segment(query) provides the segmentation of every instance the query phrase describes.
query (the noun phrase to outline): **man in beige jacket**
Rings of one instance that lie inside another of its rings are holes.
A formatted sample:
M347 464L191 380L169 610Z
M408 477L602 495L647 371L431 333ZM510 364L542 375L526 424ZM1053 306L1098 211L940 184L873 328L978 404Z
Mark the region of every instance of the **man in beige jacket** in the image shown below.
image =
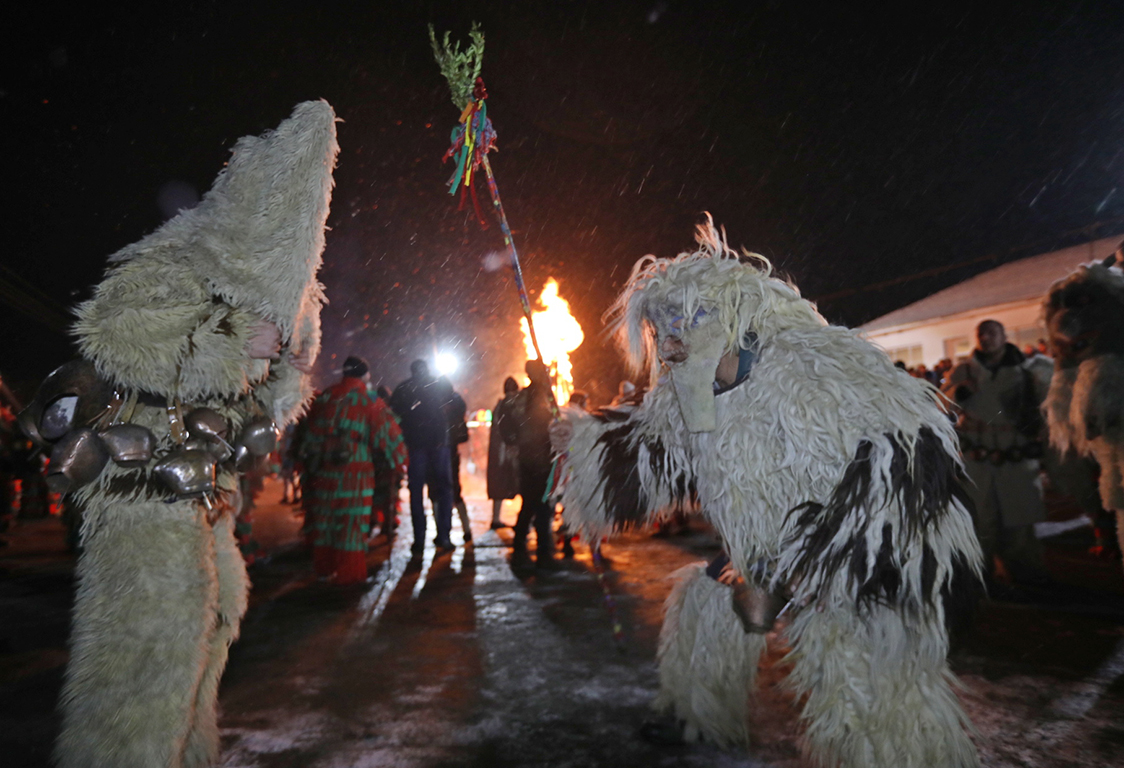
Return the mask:
M1042 549L1034 533L1033 524L1046 519L1040 476L1040 460L1043 454L1043 422L1038 409L1049 387L1053 363L1048 357L1037 355L1029 360L1008 340L1002 323L986 319L977 326L978 345L971 357L954 368L943 390L960 408L958 427L967 472L973 482L972 494L976 508L975 524L988 572L994 570L994 559L997 554L1013 579L1022 583L1041 584L1049 580L1042 561Z

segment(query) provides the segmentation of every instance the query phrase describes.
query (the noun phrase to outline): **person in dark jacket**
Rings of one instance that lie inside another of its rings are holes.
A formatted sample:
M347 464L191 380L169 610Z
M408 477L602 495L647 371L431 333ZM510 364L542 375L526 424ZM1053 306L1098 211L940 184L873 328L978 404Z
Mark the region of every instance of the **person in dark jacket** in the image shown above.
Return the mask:
M426 521L424 509L424 494L426 485L430 483L432 496L435 500L434 513L437 532L435 542L438 550L447 551L454 548L450 538L452 503L451 461L448 434L447 408L453 397L452 387L446 379L433 377L425 360L415 360L411 365L412 376L398 385L391 396L390 406L399 416L409 455L408 482L412 522L414 531L413 553L419 556L424 547L426 532Z
M519 493L518 450L515 445L508 445L503 439L500 426L512 405L520 387L515 379L509 376L504 381L504 397L498 401L493 411L492 425L489 431L488 459L486 481L488 498L493 501L491 529L495 530L505 526L501 519L502 502L506 499L514 499Z
M530 563L526 548L526 540L531 524L535 526L537 541L537 554L536 567L545 569L559 567L554 558L553 523L553 505L543 500L552 467L552 451L549 434L549 428L553 418L551 404L552 395L548 371L538 359L526 361L526 371L531 383L516 395L510 411L500 423L501 434L505 442L518 446L521 507L514 530L512 565L516 567L525 566Z
M449 438L450 470L453 508L457 511L461 523L464 545L470 544L473 540L467 508L463 495L460 477L460 460L459 445L468 442L469 436L466 420L467 406L461 395L454 390L445 410L448 422ZM434 484L429 485L431 504L436 508L436 501L434 495Z

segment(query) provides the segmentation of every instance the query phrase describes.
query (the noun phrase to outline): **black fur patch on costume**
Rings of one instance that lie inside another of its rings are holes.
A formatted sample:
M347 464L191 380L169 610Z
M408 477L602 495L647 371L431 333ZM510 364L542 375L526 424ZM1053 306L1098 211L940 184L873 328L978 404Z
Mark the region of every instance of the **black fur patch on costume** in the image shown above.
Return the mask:
M957 637L969 628L973 622L975 611L983 594L983 585L975 573L966 557L963 553L958 553L953 557L951 578L941 587L940 594L944 609L945 625L950 637Z
M680 472L673 480L667 458L667 451L662 441L656 439L646 445L649 455L649 468L653 476L659 479L660 483L668 485L673 501L673 505L682 508L686 500L695 495L695 486L693 478L689 478L686 473Z
M891 602L896 600L902 581L901 573L895 562L893 547L893 527L886 523L882 530L882 541L875 559L874 565L869 574L866 573L865 556L865 539L862 543L864 551L861 567L862 575L859 575L858 569L852 569L852 577L859 586L857 597L860 604L884 599Z
M215 332L229 337L234 335L235 332L232 324L228 316L223 316L217 323Z
M929 544L924 544L922 551L922 565L921 569L922 589L922 593L928 601L933 601L933 589L935 585L937 570L937 563L935 554Z
M834 574L845 569L859 604L899 602L902 582L901 567L894 542L894 528L889 523L883 526L880 545L872 567L868 568L867 535L870 521L861 511L871 504L874 479L871 464L872 442L863 439L827 503L806 502L792 509L788 514L797 516L794 538L801 541L801 550L795 564L798 572L817 575L821 586ZM912 453L892 434L886 435L892 446L890 491L900 506L899 535L904 542L910 540L939 524L954 499L971 511L971 501L964 484L965 478L953 455L948 454L934 432L925 426L919 432ZM928 563L922 561L923 599L930 604L934 601L935 559ZM844 542L838 544L835 539L845 524L854 529ZM923 557L933 558L932 552L925 547Z
M689 478L686 474L681 472L676 479L673 492L676 501L682 509L687 502L693 503L697 503L697 485L694 477Z
M869 460L873 443L865 440L858 445L855 457L848 466L841 481L827 505L814 502L806 502L792 509L788 515L798 514L794 536L803 540L800 554L795 564L797 571L810 574L819 570L821 579L827 579L827 574L838 572L847 564L852 578L860 584L866 581L865 564L866 556L865 525L855 532L843 547L833 547L832 543L850 513L869 498L872 479Z
M909 453L892 435L887 435L894 447L891 466L893 495L899 500L902 508L902 522L908 535L912 537L939 522L954 499L967 509L972 510L972 502L966 487L966 478L955 457L947 452L936 434L929 427L923 427L918 434L913 455L913 472L909 472Z
M604 446L599 467L604 504L607 512L617 529L642 522L648 511L647 499L640 485L638 466L639 447L631 437L636 425L625 423L620 426L605 431L598 439L597 444Z

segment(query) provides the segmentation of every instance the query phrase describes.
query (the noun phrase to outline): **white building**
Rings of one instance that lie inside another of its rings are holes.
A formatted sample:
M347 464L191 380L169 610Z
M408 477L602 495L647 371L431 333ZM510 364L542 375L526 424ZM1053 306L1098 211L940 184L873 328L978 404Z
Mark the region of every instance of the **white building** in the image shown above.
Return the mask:
M1070 273L1078 265L1105 258L1116 250L1122 238L1118 235L1076 246L1015 261L985 272L869 322L859 328L870 340L886 349L894 361L901 360L911 367L922 363L930 368L944 357L955 361L968 355L975 348L975 329L983 319L996 319L1004 325L1009 341L1021 348L1046 337L1042 314L1042 302L1051 284Z

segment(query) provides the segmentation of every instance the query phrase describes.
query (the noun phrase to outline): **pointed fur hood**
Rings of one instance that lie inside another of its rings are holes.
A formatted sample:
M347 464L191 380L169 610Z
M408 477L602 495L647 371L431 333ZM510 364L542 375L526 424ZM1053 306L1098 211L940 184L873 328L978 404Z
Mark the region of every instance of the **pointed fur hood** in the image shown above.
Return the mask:
M108 277L95 289L94 297L78 307L75 330L82 353L115 382L161 394L189 398L204 394L235 394L264 375L263 363L242 358L240 345L253 316L271 320L281 331L283 342L292 353L310 350L313 359L320 346L319 311L325 300L322 286L317 281L337 151L334 111L324 100L302 103L276 129L259 136L241 138L234 146L231 159L199 205L176 216L153 233L111 256ZM215 353L206 358L199 355L200 344L215 346ZM234 312L217 312L219 305L232 307ZM224 347L212 343L228 338Z

